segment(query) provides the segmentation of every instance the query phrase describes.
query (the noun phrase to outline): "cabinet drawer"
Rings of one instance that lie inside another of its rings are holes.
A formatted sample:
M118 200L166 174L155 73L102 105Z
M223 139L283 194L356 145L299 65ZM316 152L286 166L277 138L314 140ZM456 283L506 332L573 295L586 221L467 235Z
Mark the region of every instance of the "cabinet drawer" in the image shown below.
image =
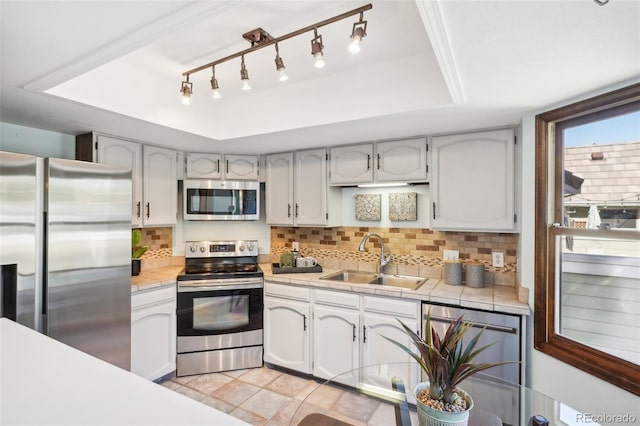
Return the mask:
M320 304L355 309L359 309L360 304L359 303L360 298L359 295L335 291L322 290L318 289L313 289L315 303Z
M290 285L285 285L268 282L265 282L264 287L264 291L265 295L267 295L284 298L295 300L308 301L310 300L310 289L305 287L301 287Z
M410 301L396 299L367 296L363 296L363 304L365 312L374 312L408 318L419 318L419 303Z
M167 286L136 292L132 294L132 309L135 309L153 305L168 302L175 302L176 298L176 284L172 284Z

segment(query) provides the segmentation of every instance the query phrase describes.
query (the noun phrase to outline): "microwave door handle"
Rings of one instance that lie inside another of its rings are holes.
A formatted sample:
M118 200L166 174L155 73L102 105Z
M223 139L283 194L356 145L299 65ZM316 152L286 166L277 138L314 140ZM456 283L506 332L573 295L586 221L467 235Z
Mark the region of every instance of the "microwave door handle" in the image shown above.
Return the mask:
M245 213L244 210L244 202L243 204L244 196L244 191L242 190L238 190L239 203L238 204L238 210L239 210L238 214L242 215Z

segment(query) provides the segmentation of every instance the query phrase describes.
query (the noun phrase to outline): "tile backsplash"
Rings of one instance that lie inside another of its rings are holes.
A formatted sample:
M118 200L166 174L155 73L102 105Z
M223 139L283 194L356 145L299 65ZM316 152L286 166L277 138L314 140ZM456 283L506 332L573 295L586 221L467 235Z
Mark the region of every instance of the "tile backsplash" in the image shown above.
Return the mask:
M173 231L171 227L164 227L162 228L141 228L142 238L141 245L145 246L149 246L149 250L144 255L142 259L171 257L173 244L172 241L172 233Z
M379 260L380 245L376 238L371 238L366 244L366 252L358 252L358 245L367 232L377 233L383 237L385 246L391 251L392 259L384 272L438 277L441 273L443 254L443 250L458 250L460 259L464 261L473 260L483 262L490 275L489 279L496 284L514 285L515 278L518 235L505 233L461 232L444 232L423 228L340 227L332 228L313 228L271 227L271 261L277 263L280 254L291 250L291 242L299 241L301 255L315 257L331 264L326 267L349 267L351 261L352 267L367 268L369 263L374 267ZM503 251L505 267L495 268L491 267L492 251ZM337 259L341 264L334 264Z

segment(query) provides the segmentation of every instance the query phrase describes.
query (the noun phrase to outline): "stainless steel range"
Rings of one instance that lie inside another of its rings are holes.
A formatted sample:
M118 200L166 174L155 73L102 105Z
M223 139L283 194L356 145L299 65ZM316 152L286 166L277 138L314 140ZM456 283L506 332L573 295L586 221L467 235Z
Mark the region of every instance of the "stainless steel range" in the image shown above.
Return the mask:
M235 241L186 241L184 273L178 276L177 314L177 376L182 376L263 366L263 275L258 266L258 244L255 240Z

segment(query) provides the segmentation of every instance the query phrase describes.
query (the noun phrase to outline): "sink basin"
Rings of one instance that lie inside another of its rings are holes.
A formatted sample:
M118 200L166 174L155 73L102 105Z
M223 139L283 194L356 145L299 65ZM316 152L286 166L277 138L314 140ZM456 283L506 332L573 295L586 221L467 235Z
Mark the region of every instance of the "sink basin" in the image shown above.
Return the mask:
M369 283L378 276L377 274L368 272L364 272L348 270L344 270L333 274L319 278L325 280L342 281L352 283L368 284Z
M425 278L408 276L396 275L377 274L369 272L365 272L349 270L343 270L336 273L319 278L322 280L329 280L346 282L354 284L368 284L390 286L415 290L425 283L428 280Z
M386 285L389 286L405 288L414 290L418 288L426 282L426 278L404 276L392 275L380 275L370 282L370 284Z

